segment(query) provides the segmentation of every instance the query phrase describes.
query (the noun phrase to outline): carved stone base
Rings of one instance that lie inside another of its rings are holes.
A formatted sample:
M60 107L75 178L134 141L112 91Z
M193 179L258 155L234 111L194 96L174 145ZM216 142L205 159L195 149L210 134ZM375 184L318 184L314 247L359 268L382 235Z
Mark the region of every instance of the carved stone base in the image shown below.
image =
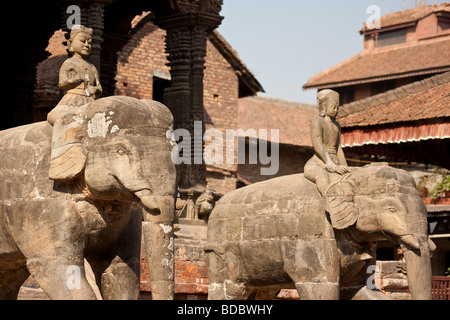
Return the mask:
M198 240L202 241L206 240L207 232L207 225L204 220L200 220L186 219L180 218L179 223L174 225L175 229L175 237L182 239L187 239Z

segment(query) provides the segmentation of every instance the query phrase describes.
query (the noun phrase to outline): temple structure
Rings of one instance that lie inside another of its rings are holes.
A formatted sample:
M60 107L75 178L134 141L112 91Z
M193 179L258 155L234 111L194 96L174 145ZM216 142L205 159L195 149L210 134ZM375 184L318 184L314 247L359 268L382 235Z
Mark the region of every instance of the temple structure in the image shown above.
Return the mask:
M318 74L311 77L303 87L305 89L332 89L340 93L341 99L341 104L346 104L376 95L450 70L450 60L447 54L450 38L450 3L445 3L440 5L420 6L413 9L387 14L381 17L380 29L374 29L364 26L360 31L364 44L362 52Z

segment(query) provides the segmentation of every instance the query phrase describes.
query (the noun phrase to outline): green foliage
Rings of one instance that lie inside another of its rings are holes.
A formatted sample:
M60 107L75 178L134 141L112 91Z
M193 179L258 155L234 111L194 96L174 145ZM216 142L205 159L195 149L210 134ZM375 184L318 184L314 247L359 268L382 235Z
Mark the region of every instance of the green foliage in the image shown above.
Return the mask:
M450 175L447 174L442 181L438 182L433 188L430 192L429 195L433 200L435 200L440 197L441 197L444 192L449 191L450 191Z
M450 268L448 268L445 274L447 277L450 277Z

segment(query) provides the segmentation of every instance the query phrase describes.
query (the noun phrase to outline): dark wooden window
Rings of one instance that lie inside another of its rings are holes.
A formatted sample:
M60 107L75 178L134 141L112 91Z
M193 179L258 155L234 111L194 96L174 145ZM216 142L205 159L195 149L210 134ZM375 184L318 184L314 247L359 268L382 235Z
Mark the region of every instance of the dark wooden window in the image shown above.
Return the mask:
M404 43L406 42L407 38L407 29L399 29L401 30L396 30L392 31L379 33L378 37L375 43L375 47L378 48L397 44Z
M351 87L346 87L335 89L339 94L340 96L340 104L341 106L352 102L355 100L355 89L352 85Z
M371 84L371 96L372 96L386 92L392 90L396 88L396 81L394 80L390 80L386 81L378 82Z
M171 83L169 80L163 79L155 76L154 78L153 76L153 100L160 102L160 103L164 103L164 93L166 88L170 87Z

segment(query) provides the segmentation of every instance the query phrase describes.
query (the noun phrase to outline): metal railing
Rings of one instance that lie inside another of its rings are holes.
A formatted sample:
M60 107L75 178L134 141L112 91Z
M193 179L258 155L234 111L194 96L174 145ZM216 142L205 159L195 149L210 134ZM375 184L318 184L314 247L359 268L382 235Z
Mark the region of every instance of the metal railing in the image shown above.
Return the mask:
M432 280L432 296L433 300L450 300L450 277L433 277Z

